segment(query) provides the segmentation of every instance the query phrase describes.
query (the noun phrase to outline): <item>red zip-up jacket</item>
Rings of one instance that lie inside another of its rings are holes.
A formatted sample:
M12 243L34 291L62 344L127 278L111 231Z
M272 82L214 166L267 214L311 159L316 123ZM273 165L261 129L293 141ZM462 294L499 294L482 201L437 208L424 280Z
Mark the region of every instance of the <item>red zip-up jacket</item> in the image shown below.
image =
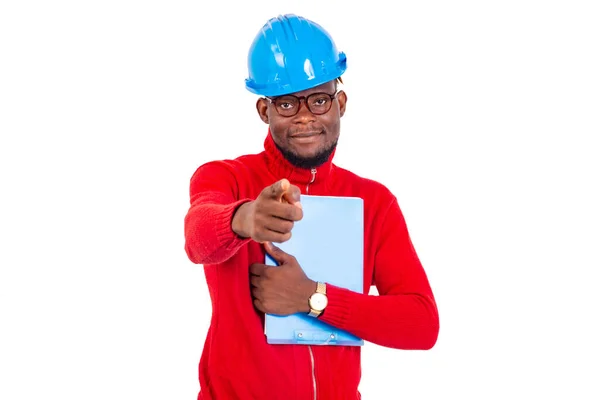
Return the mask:
M296 168L285 160L268 133L263 152L234 159L208 162L197 168L190 181L190 207L185 219L185 250L191 262L203 264L212 305L212 316L199 365L200 400L345 400L361 398L358 388L361 376L360 347L267 344L264 332L264 315L254 308L250 292L249 266L254 263L264 263L265 253L261 244L238 236L231 229L232 216L242 203L255 199L264 188L283 178L300 187L303 194L361 197L364 201L364 294L327 284L328 306L319 319L375 344L397 349L431 349L437 340L439 325L437 308L428 279L410 239L406 224L395 196L382 184L358 176L332 163L333 153L327 163L315 169L307 170ZM371 284L376 285L379 295L368 295Z

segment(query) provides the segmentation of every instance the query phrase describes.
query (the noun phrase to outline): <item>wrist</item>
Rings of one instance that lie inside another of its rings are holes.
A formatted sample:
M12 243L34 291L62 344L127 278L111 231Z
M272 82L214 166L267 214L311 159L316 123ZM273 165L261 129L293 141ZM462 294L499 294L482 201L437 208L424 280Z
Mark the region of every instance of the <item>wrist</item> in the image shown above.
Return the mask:
M245 222L247 218L246 217L248 210L252 201L248 201L239 206L235 212L232 218L231 227L232 231L237 235L242 238L246 238L250 237L245 228Z
M316 292L317 286L317 282L309 279L303 287L301 291L301 296L298 303L299 307L299 312L306 313L310 312L309 300L312 295Z

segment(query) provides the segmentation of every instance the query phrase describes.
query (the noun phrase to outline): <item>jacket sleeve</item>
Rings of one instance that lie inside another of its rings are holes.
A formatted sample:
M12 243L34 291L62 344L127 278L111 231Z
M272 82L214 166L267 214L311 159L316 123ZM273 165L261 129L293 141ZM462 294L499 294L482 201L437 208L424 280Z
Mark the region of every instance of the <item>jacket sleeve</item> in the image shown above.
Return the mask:
M251 239L240 237L234 233L231 227L232 218L239 206L252 199L239 199L237 182L232 168L224 161L214 161L202 165L195 172L190 181L190 206L184 220L185 250L189 259L193 262L199 264L212 264L224 262L234 255L239 249Z
M384 219L376 252L374 270L374 282L378 290L379 295L362 294L327 284L328 305L320 320L345 330L367 341L386 347L409 350L427 350L433 347L437 340L439 329L439 318L436 303L427 277L411 241L404 218L395 196Z

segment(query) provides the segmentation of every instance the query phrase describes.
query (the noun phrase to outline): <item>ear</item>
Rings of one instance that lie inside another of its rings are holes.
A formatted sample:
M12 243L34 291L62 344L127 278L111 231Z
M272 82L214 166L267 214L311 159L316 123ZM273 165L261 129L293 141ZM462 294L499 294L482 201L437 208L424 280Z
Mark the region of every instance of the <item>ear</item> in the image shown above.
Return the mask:
M340 117L342 117L345 113L347 100L347 96L345 92L342 89L339 93L337 98L338 100L340 112Z
M264 123L269 124L268 109L268 100L264 98L260 98L257 100L256 107L257 111L260 118Z

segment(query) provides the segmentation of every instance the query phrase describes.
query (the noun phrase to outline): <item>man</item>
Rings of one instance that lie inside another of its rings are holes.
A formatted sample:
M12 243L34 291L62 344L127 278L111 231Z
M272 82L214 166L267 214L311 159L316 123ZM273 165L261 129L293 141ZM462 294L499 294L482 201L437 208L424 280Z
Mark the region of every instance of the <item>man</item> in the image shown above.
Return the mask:
M263 152L239 157L233 160L212 161L200 166L191 178L190 191L191 206L185 219L185 249L190 260L204 266L213 309L212 318L199 365L200 399L335 400L361 399L358 389L361 374L360 347L340 346L268 345L264 333L264 314L311 313L321 320L373 343L397 349L431 349L437 340L439 325L436 303L426 275L410 240L404 218L394 195L380 183L358 176L332 163L340 131L340 120L346 109L347 95L337 87L346 66L346 55L338 51L330 35L318 24L293 14L270 19L258 33L249 51L247 89L262 96L256 102L257 114L268 126ZM293 255L285 253L275 245L289 240L295 222L303 218L300 194L352 196L364 199L364 293L357 293L323 282L317 283L307 277ZM311 299L317 291L327 296L326 308L315 310ZM266 252L281 264L277 267L264 265ZM372 283L378 288L379 296L367 294Z

